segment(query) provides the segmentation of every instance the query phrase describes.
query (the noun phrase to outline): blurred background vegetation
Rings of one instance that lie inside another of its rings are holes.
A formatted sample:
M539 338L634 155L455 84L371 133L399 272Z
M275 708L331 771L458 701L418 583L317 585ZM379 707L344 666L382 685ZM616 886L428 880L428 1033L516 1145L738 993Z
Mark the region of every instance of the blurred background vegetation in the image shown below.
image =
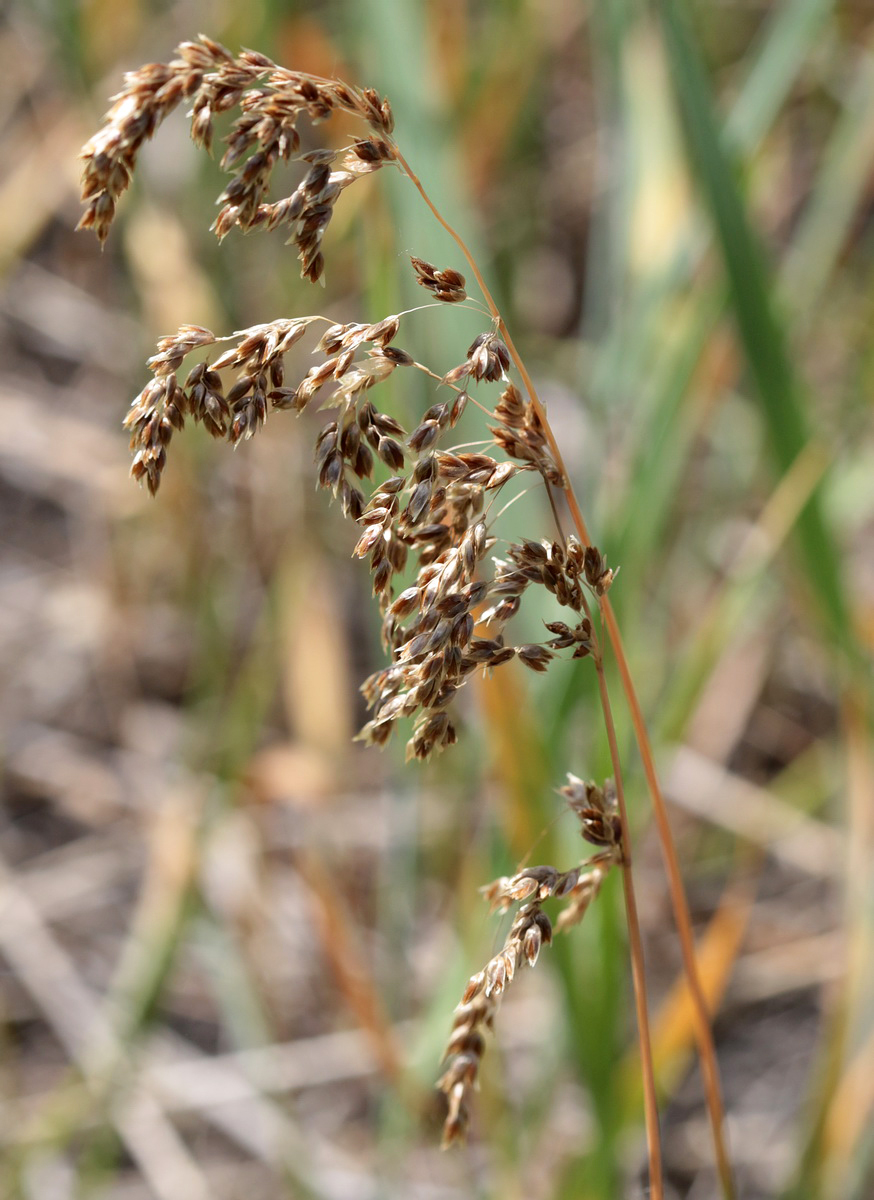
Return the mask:
M496 949L504 926L486 913L476 888L525 858L570 866L583 848L554 791L567 771L600 778L610 769L587 665L557 664L543 680L508 668L465 700L461 745L424 770L350 743L363 714L356 686L381 661L366 572L349 560L353 534L311 487L311 432L281 413L235 453L192 432L176 438L160 499L153 503L129 481L121 420L157 338L190 321L222 331L301 312L372 321L417 301L406 255L463 267L411 189L385 170L344 197L327 238L327 290L304 284L277 234L216 242L208 231L221 174L191 147L181 112L148 148L104 255L76 226L77 149L95 129L122 74L198 33L261 50L287 65L374 86L393 100L400 144L447 216L469 237L549 406L594 536L620 574L613 595L657 749L701 944L743 1197L864 1200L874 1194L874 772L870 734L870 653L874 629L874 221L874 13L869 2L466 0L8 0L0 16L0 339L0 659L5 797L0 816L0 1195L31 1200L219 1200L246 1197L604 1200L644 1194L641 1107L620 896L609 887L587 919L513 986L488 1052L470 1147L441 1156L438 1058L463 981ZM670 1195L705 1200L718 1194L670 910L638 761L614 683L634 821ZM470 315L442 312L411 321L402 343L441 372L462 358ZM533 496L503 519L514 536L546 536L550 515ZM433 399L395 390L397 413L409 418Z

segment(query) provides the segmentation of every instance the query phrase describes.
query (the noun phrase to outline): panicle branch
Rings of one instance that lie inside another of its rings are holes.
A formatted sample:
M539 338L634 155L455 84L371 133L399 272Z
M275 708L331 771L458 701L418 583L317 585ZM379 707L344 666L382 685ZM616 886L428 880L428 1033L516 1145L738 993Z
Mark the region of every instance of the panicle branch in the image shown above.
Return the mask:
M526 867L511 877L503 877L480 889L493 911L506 911L515 903L521 903L501 950L469 979L453 1017L452 1031L443 1056L448 1065L437 1085L447 1097L447 1111L443 1131L443 1148L465 1139L469 1125L471 1097L477 1086L480 1066L486 1047L484 1031L491 1030L505 991L522 965L535 966L542 946L551 944L553 932L561 932L580 922L598 893L612 866L621 860L620 834L615 796L609 783L602 788L569 775L567 787L560 789L581 821L581 835L602 848L601 852L566 872L549 865ZM544 901L552 897L564 902L554 924L543 910Z
M300 256L302 276L319 281L325 267L320 245L340 193L359 178L394 160L391 105L374 91L281 68L264 55L246 50L236 57L218 43L202 35L196 42L182 42L169 64L151 63L127 74L100 131L83 147L82 197L87 207L78 227L92 229L104 244L120 197L130 184L141 146L182 101L190 102L191 137L198 146L211 150L216 116L238 107L241 111L227 136L221 166L233 177L216 202L222 206L212 228L221 240L235 225L243 230L287 226ZM368 133L342 152L326 147L298 155L301 144L298 123L303 115L314 125L336 112L351 115L366 124ZM303 180L289 197L271 203L266 199L275 166L296 157L308 167Z

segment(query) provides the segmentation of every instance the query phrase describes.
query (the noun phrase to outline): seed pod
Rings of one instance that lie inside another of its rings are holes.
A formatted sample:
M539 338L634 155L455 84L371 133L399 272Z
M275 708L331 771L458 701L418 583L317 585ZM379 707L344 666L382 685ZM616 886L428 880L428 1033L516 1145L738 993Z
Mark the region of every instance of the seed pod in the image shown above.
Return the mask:
M419 483L428 480L433 480L437 474L437 463L434 455L428 455L419 459L414 466L412 479L413 483Z
M553 656L549 650L542 646L534 644L528 644L518 647L518 655L521 662L535 672L545 672L549 662Z
M413 451L418 453L434 444L439 436L440 427L437 421L427 420L422 422L408 439L408 443Z
M350 326L342 324L336 324L329 327L317 344L316 349L325 354L332 355L343 349L345 336Z
M350 348L339 354L336 358L328 361L333 363L332 377L336 380L342 379L349 370L354 361L356 352L354 348Z
M375 163L379 161L381 157L378 145L373 141L369 139L362 139L353 144L352 149L356 156L365 162L371 163Z
M233 404L249 393L254 382L252 375L244 375L239 376L228 392L226 398L229 404Z
M395 419L387 414L378 411L372 407L371 419L374 425L379 431L383 435L389 434L404 438L406 435L403 426Z
M504 649L501 640L482 639L478 638L473 640L468 648L468 655L474 662L481 663L487 662L496 654ZM515 654L515 648L512 656Z
M341 486L341 502L344 515L354 521L360 520L364 510L365 500L360 490L350 485L344 477Z
M383 345L370 352L374 355L380 355L396 366L401 366L412 365L415 361L411 355L399 347L391 345Z
M403 449L398 441L390 437L384 436L379 438L377 446L377 453L381 460L394 469L399 469L403 467L404 461L404 454Z
M485 482L484 486L488 490L500 487L516 474L518 468L513 463L505 462L497 466Z
M343 460L339 450L334 449L328 455L319 472L318 481L320 488L336 488L340 480L343 469Z
M432 485L428 482L422 482L415 487L405 511L405 516L410 525L416 525L428 509L432 493Z
M420 597L420 592L418 586L413 586L406 589L396 598L391 606L390 611L393 615L402 619L408 616L419 607Z
M453 619L467 611L467 601L462 593L449 593L440 599L436 605L438 613L443 617Z
M485 971L485 995L488 997L501 995L505 986L507 973L506 966L503 956L499 955L490 961Z
M488 660L488 666L491 668L501 665L515 657L517 652L515 647L504 647L495 652Z
M383 505L375 505L373 497L367 506L362 516L362 523L366 525L378 525L384 528L387 521L391 518L392 514L390 507Z
M446 620L440 620L430 634L426 647L427 652L431 653L442 648L449 640L452 629L452 623Z
M388 545L388 557L394 571L399 573L403 571L406 565L408 554L408 548L404 541L399 537L393 536Z
M572 891L578 885L580 874L580 868L574 868L561 876L554 890L554 895L558 897L563 897Z
M524 900L539 890L539 884L537 879L530 873L522 873L514 878L506 888L506 894L514 900Z
M383 528L379 525L368 526L366 531L361 537L355 547L353 553L354 557L363 558L372 550L384 533Z
M587 583L598 596L603 595L609 590L614 578L614 572L607 567L606 559L596 547L590 546L584 550L584 570Z
M451 386L470 376L472 372L472 366L469 360L453 368L444 375L441 382L446 385Z
M451 638L452 644L458 646L466 646L469 642L472 636L474 627L474 621L472 616L468 612L457 617L452 627Z
M441 542L446 538L449 532L448 526L441 523L434 523L424 526L416 531L415 538L417 542Z
M537 924L532 924L525 931L522 941L522 951L528 964L533 967L536 963L542 944L542 936L540 928Z
M391 562L386 558L379 562L373 572L373 577L372 586L374 595L381 595L387 588L393 572Z
M369 448L362 443L358 448L354 461L351 465L354 472L358 478L370 478L372 474L374 461L373 456Z
M457 395L451 409L449 419L451 427L455 427L466 407L470 397L466 391L460 391Z
M447 424L449 417L449 405L445 402L440 402L430 407L424 414L422 420L425 421L436 421L442 429Z

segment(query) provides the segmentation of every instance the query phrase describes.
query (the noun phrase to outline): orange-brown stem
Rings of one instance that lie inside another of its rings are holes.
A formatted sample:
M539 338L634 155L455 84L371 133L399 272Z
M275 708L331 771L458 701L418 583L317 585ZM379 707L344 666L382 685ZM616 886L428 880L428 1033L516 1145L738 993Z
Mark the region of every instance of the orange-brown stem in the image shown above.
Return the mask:
M655 766L651 743L628 665L616 617L608 598L603 597L601 609L619 670L650 794L664 860L673 910L678 931L687 985L693 1001L692 1009L705 1089L713 1130L717 1168L726 1200L732 1200L735 1195L733 1176L724 1130L724 1114L719 1073L707 1004L698 972L691 918L667 811Z
M621 826L622 879L629 934L631 964L638 1026L640 1034L641 1064L650 1174L650 1195L653 1200L663 1200L663 1188L660 1134L655 1077L652 1054L644 954L633 879L630 830L625 799L622 768L601 650L593 625L594 655L600 698L608 741ZM586 615L591 619L588 603L584 601Z
M693 1004L696 1037L701 1062L718 1170L725 1200L734 1200L735 1192L724 1128L725 1122L719 1071L706 1002L698 973L690 914L666 807L655 768L651 745L625 654L617 622L608 598L602 597L600 606L621 679L652 802L668 880L672 906L681 946L684 970ZM395 145L396 161L418 191L437 221L454 240L469 266L506 345L543 427L544 433L562 480L562 488L576 532L585 547L592 544L585 521L565 467L562 454L537 391L490 291L466 243L434 205L418 177Z

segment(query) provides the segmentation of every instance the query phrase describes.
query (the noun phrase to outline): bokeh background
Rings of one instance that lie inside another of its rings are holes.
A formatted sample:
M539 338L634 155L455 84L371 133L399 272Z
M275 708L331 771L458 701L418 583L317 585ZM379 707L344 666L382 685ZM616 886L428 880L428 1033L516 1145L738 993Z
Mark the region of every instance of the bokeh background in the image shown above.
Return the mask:
M148 148L104 253L76 227L77 149L96 127L123 73L201 31L300 68L372 85L392 98L401 147L476 251L550 408L594 536L620 574L613 594L671 806L715 1023L741 1194L751 1200L869 1200L874 1193L874 1016L872 978L874 787L869 699L874 610L874 12L869 2L633 0L247 0L8 0L0 15L0 658L4 799L0 817L0 1196L33 1200L258 1200L262 1197L595 1200L645 1194L640 1095L620 893L609 886L585 922L513 984L489 1049L469 1148L440 1154L439 1056L463 982L500 944L507 922L487 914L476 888L523 860L575 863L583 847L555 792L567 771L602 779L610 767L588 665L559 664L542 680L512 666L465 698L461 744L425 769L350 742L364 714L356 687L381 660L366 571L349 559L354 534L311 486L312 427L281 413L236 453L192 430L175 439L160 497L153 502L130 481L122 418L157 338L190 321L224 331L300 312L371 321L418 301L406 255L463 267L409 186L385 170L344 196L327 237L327 289L303 284L280 236L229 237L220 250L208 230L221 180L217 165L192 149L180 111ZM669 1195L706 1200L718 1194L666 886L637 757L615 681L650 980ZM449 309L410 321L403 343L441 372L459 361L476 322ZM545 536L550 514L535 494L505 515L507 535ZM434 399L397 388L392 401L407 421Z

